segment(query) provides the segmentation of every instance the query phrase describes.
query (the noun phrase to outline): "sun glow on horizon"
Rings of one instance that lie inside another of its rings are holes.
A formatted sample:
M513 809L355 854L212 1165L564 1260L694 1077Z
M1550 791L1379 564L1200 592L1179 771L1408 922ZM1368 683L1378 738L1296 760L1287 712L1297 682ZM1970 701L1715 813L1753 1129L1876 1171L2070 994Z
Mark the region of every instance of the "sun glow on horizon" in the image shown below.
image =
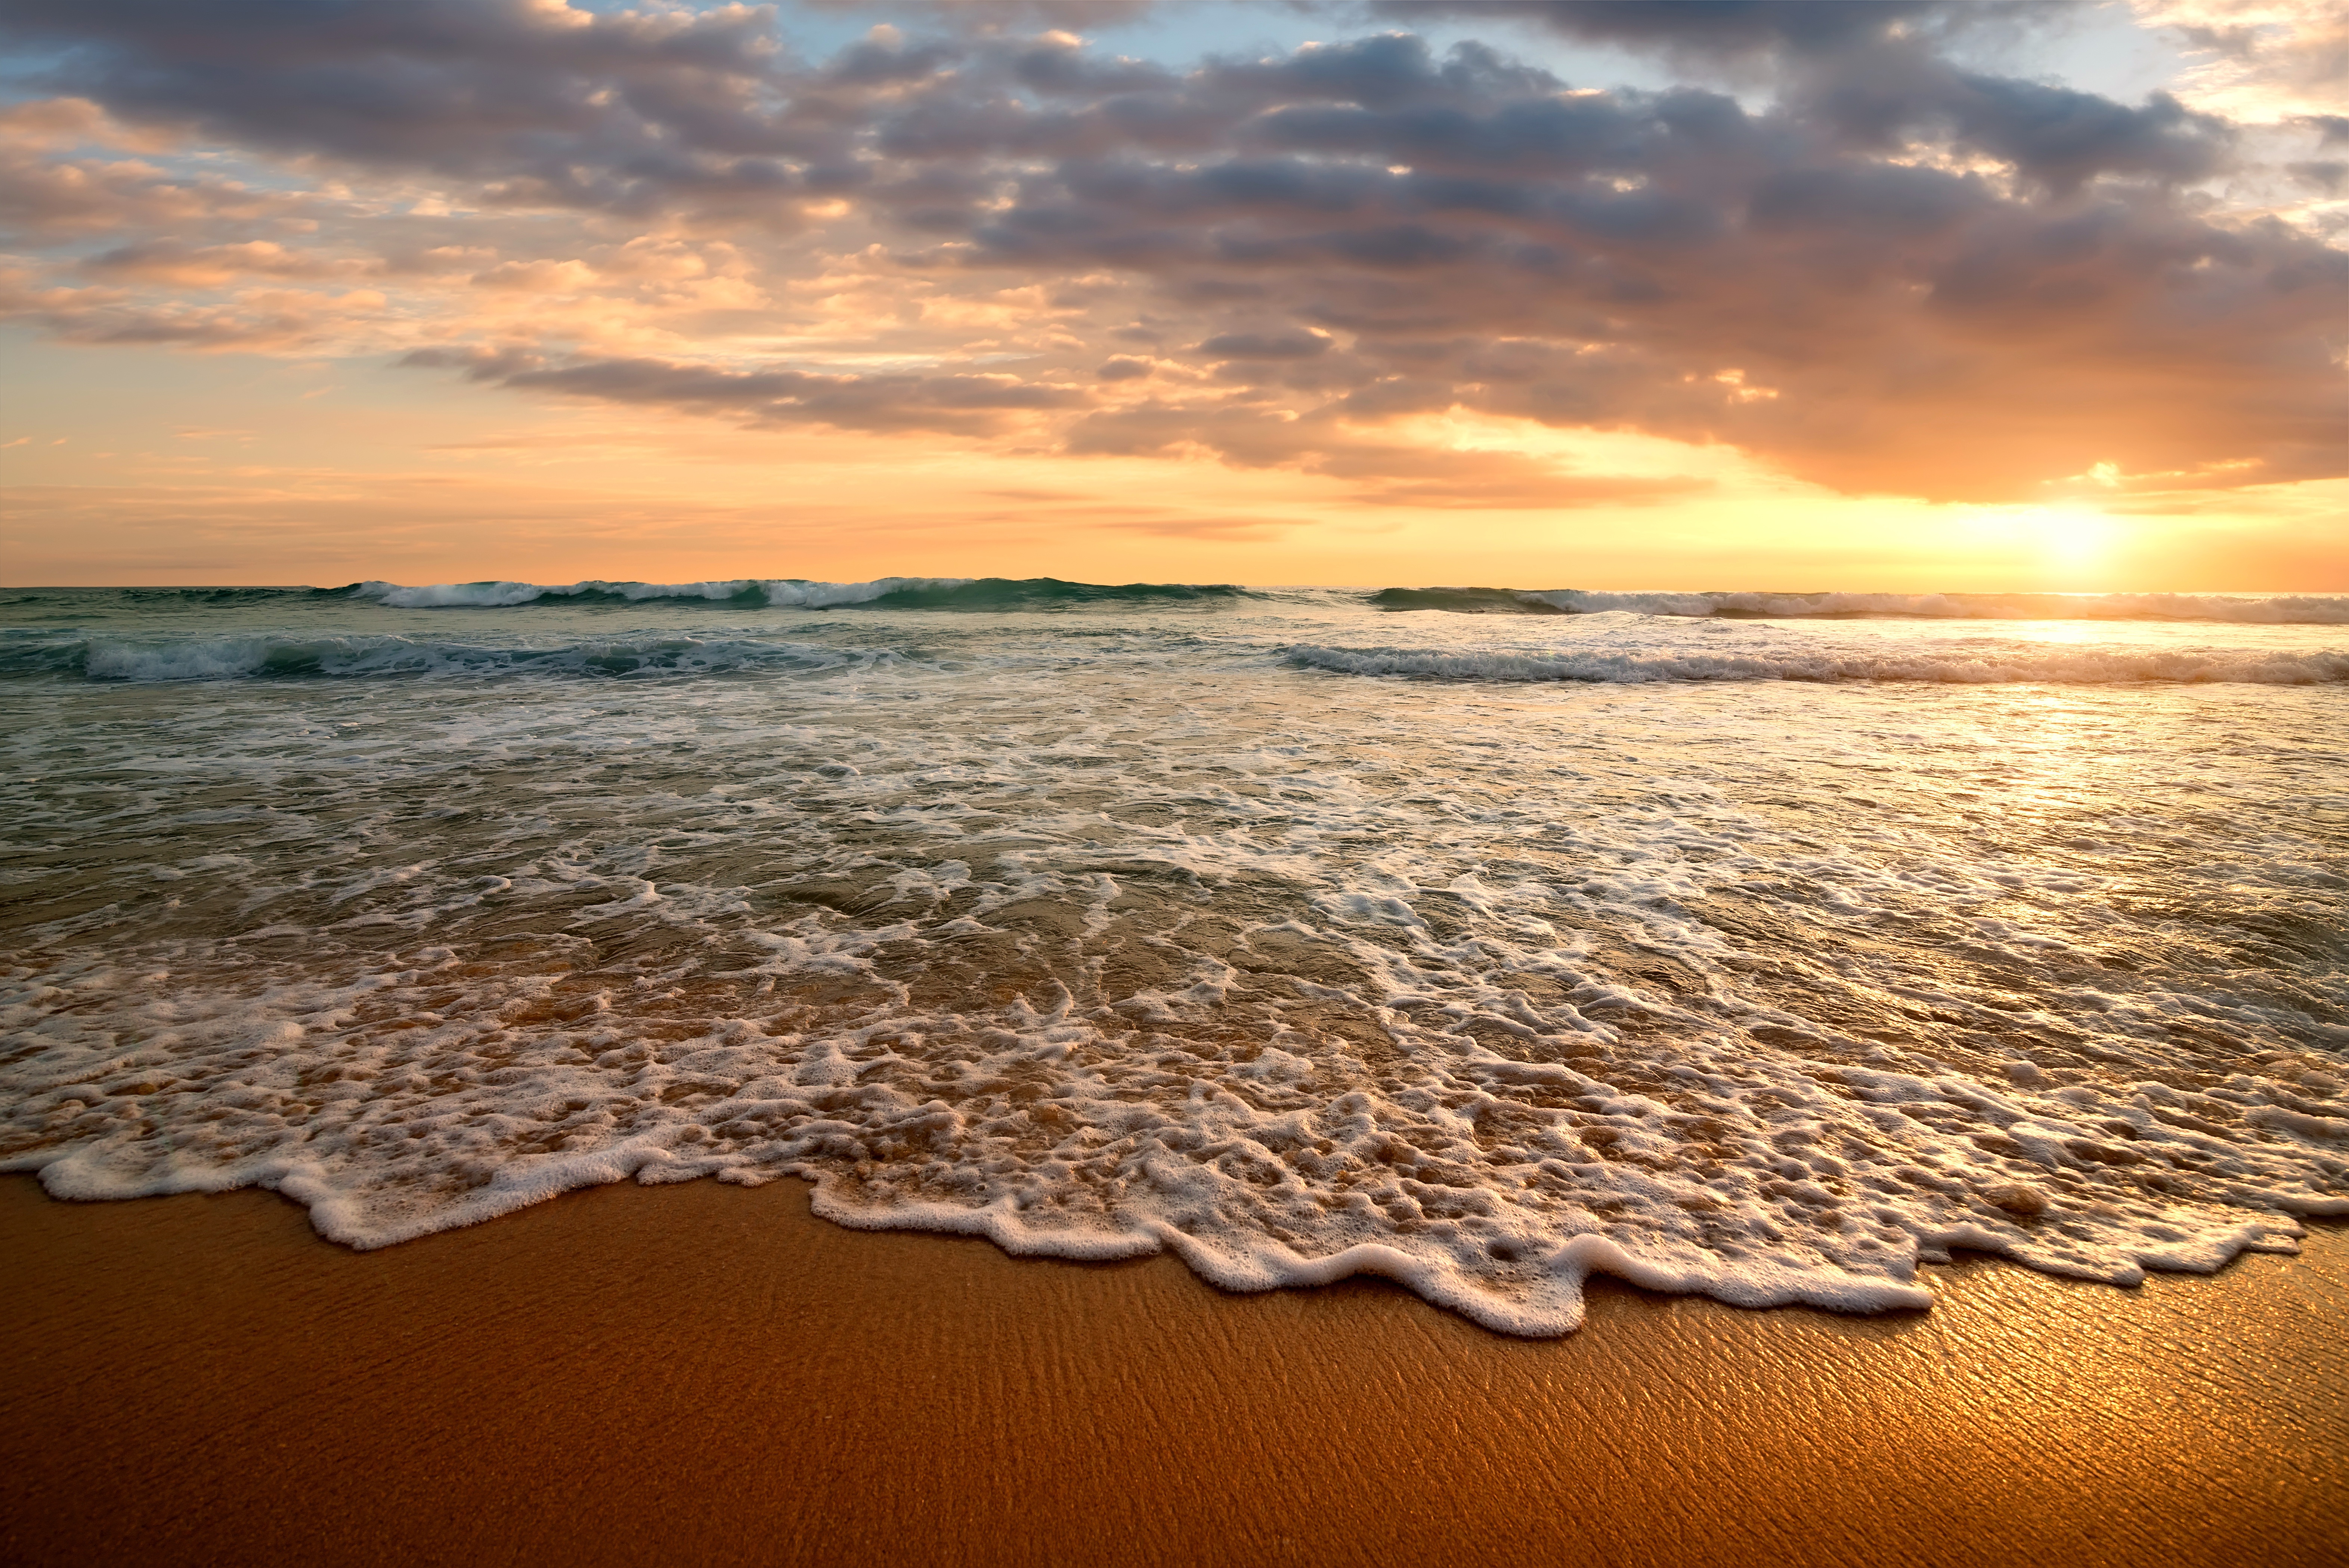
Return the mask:
M2078 573L2106 562L2122 532L2115 521L2103 514L2078 507L2039 508L2032 521L2052 557L2062 570Z

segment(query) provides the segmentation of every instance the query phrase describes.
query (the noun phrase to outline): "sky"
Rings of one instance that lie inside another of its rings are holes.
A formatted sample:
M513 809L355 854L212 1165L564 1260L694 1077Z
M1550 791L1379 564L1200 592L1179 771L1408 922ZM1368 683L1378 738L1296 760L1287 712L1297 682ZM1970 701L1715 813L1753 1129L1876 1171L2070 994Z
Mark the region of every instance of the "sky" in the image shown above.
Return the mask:
M1423 4L1374 0L948 0L755 5L480 0L9 0L0 6L0 580L17 585L1037 576L1082 580L1868 590L2349 592L2349 11L2321 0L1709 0Z

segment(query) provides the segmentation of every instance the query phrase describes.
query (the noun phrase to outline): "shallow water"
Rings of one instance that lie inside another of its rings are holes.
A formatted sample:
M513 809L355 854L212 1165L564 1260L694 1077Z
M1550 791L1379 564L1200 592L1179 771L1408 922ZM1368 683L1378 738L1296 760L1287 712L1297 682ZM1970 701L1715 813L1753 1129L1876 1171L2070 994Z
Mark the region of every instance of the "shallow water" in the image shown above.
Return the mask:
M2300 1215L2349 1213L2349 600L2192 598L2037 598L1449 593L1392 610L1365 590L1118 590L925 581L410 589L0 591L0 759L12 799L0 868L0 1161L75 1198L267 1184L307 1204L324 1233L366 1247L480 1220L595 1180L815 1178L822 1211L850 1224L983 1231L1011 1250L1107 1257L1172 1247L1210 1279L1241 1289L1381 1272L1499 1329L1564 1332L1591 1269L1746 1303L1920 1304L1915 1265L1960 1245L2113 1282L2292 1245Z

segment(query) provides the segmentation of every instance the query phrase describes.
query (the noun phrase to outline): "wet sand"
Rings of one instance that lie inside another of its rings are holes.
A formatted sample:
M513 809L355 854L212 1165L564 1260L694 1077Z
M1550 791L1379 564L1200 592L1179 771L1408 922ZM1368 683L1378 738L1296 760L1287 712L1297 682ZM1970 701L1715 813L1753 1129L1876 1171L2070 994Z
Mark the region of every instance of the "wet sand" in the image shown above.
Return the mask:
M1168 1258L1107 1266L1011 1260L980 1241L843 1231L811 1218L803 1187L600 1188L479 1228L360 1255L316 1241L297 1207L263 1192L70 1206L13 1177L0 1181L0 1297L10 1345L0 1403L0 1557L11 1563L2313 1563L2349 1558L2349 1232L2329 1228L2297 1259L2251 1257L2215 1279L2161 1277L2133 1292L2059 1281L1985 1261L1935 1271L1934 1312L1864 1320L1797 1310L1752 1313L1599 1282L1587 1328L1565 1342L1500 1339L1377 1281L1247 1298L1216 1293Z

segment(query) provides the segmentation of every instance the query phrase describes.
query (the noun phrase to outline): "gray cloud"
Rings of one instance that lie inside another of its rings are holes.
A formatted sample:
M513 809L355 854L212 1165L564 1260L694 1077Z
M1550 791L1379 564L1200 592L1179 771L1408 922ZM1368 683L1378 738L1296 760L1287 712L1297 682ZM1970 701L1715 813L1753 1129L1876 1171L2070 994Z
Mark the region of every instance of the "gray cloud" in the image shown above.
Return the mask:
M919 430L957 434L986 434L1004 427L1007 415L1072 408L1088 400L1081 389L1025 381L1008 376L954 374L829 375L785 369L743 371L643 358L550 364L527 348L493 350L424 349L408 354L401 362L410 367L461 369L471 379L526 389L736 416L760 425L821 425L871 431Z
M1151 10L1154 0L900 0L885 8L892 17L948 27L989 30L1025 26L1057 27L1096 27L1137 18ZM873 15L876 9L872 0L811 0L812 9L842 13Z
M1748 56L1783 51L1804 55L1824 54L1906 36L1935 36L2013 22L2072 8L2079 0L1380 0L1366 8L1372 14L1406 20L1431 20L1478 16L1540 26L1577 41L1661 50L1676 56Z
M675 407L748 421L988 435L1022 422L1056 430L1071 454L1209 451L1237 465L1290 465L1346 479L1372 499L1639 497L1646 482L1539 472L1433 472L1361 430L1447 409L1737 444L1826 484L1951 498L2014 499L2101 462L2137 473L2238 463L2246 481L2340 472L2338 351L2349 258L2281 222L2230 215L2189 188L2241 155L2232 127L2158 95L2132 106L2067 88L1958 69L1936 46L1945 33L2028 8L1776 4L1513 5L1508 13L1582 39L1772 58L1777 97L1764 109L1706 88L1582 93L1482 43L1439 53L1401 33L1175 69L1019 33L1036 12L957 6L952 26L875 36L823 62L791 58L760 10L556 17L518 0L357 5L317 0L227 0L195 10L154 0L16 0L4 26L47 53L51 80L129 121L181 123L247 153L441 182L492 211L573 208L618 226L657 214L742 240L778 270L807 264L777 233L836 221L844 250L881 240L887 267L952 290L1040 286L1066 342L983 373L834 374L578 355L559 343L410 356L522 390ZM106 239L75 264L94 278L192 289L236 270L285 278L345 275L365 261L298 254L285 234L176 228L162 215L197 182L31 160L0 167L0 213L61 245ZM110 303L118 324L224 319ZM219 211L280 199L212 189Z
M1296 360L1318 357L1329 350L1330 339L1325 336L1302 331L1281 333L1237 332L1216 336L1199 344L1196 352L1217 358L1250 360Z
M398 4L350 4L341 0L220 0L196 7L164 0L14 0L0 16L0 37L55 58L35 77L55 91L84 94L129 121L190 125L212 139L288 153L425 169L490 182L505 200L642 210L692 201L769 197L796 188L808 163L846 154L846 144L823 113L779 111L772 87L781 60L770 10L739 6L707 14L558 15L523 0L402 0Z

